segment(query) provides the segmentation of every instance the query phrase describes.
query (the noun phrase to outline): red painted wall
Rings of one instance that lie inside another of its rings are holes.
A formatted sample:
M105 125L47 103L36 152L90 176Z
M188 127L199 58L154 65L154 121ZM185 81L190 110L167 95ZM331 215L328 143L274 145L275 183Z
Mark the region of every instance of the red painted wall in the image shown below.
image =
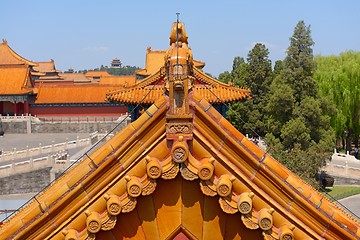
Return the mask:
M70 107L72 106L60 107L55 106L47 107L37 107L33 105L30 105L30 114L40 116L73 116L117 116L125 114L128 110L127 106L100 106L82 106Z

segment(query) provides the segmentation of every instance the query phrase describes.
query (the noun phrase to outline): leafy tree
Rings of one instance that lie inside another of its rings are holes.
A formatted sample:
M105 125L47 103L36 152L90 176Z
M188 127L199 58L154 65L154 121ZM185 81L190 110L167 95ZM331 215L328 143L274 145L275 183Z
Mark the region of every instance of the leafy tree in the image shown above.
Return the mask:
M284 151L280 148L275 145L272 149L276 149L276 151L271 151L271 154L284 165L301 178L309 183L315 187L318 187L318 183L315 181L314 177L319 171L319 166L323 166L327 163L325 161L328 157L327 152L322 149L322 145L316 144L310 144L309 148L303 151L300 146L296 144L290 151ZM279 142L277 143L281 146Z
M315 65L313 59L313 53L312 46L315 44L311 37L311 33L310 26L305 25L304 21L299 21L294 30L294 32L290 40L290 45L287 50L287 55L284 61L284 69L282 73L286 83L290 84L294 91L295 101L300 102L304 96L315 96L316 94L315 82L313 81L312 77Z
M312 77L315 70L312 47L314 43L311 37L310 26L306 26L304 21L299 21L294 30L293 36L290 39L290 45L287 51L287 55L284 61L276 63L274 70L275 77L270 87L270 91L267 103L265 109L267 114L265 115L267 131L266 140L270 149L270 153L277 156L278 160L287 166L291 170L307 179L312 179L317 171L325 164L325 161L331 153L334 141L334 136L333 131L330 127L330 116L333 112L332 106L326 106L328 100L319 96L316 83Z
M264 136L268 147L268 152L291 170L310 183L314 185L314 179L315 175L325 163L331 154L336 134L330 126L331 115L335 114L335 109L328 96L319 95L317 85L313 78L315 66L312 47L314 43L311 37L310 26L306 26L304 21L299 21L290 40L286 58L282 61L276 61L273 72L271 69L271 63L268 57L268 51L263 44L258 44L249 52L246 63L243 58L238 57L234 59L232 71L223 73L220 77L224 82L233 82L237 85L250 88L252 97L251 101L232 103L227 114L231 123L244 133L254 134L251 130L255 130L260 136Z
M289 150L295 147L296 146L294 142L298 143L297 148L303 149L307 149L309 147L310 141L310 129L304 124L305 120L304 119L300 117L301 118L295 118L291 119L282 127L281 132L281 136L282 142L285 148L285 149Z
M79 72L85 73L89 71L105 71L112 75L119 75L117 76L124 75L131 75L135 74L135 71L140 69L139 67L133 66L122 66L118 68L110 68L107 66L100 65L102 66L99 68L84 70L80 70Z
M140 68L133 66L122 66L118 68L102 68L99 70L103 71L107 71L109 74L114 75L131 75L135 74L135 71L140 69Z
M290 39L290 45L287 51L287 55L283 62L277 62L276 71L278 71L277 75L272 83L266 109L268 113L267 120L267 125L269 132L282 141L284 134L281 137L282 128L286 127L289 120L297 118L304 120L305 125L311 134L311 139L318 143L320 139L320 127L325 127L327 118L322 117L324 112L321 108L321 100L317 95L317 91L316 84L312 77L315 65L313 59L313 52L311 47L314 43L311 37L310 25L307 27L303 21L299 21L294 30L293 36ZM298 142L299 138L294 138L293 145L297 143L304 147L302 143Z
M232 70L233 72L237 70L236 69L240 68L245 62L244 58L238 56L236 57L235 57L233 61Z
M269 85L272 80L272 73L271 62L268 57L269 52L265 45L258 42L248 54L247 61L246 63L243 58L238 57L234 58L233 67L231 74L233 82L237 85L249 88L251 92L252 98L251 100L244 102L239 102L231 104L230 108L227 114L232 124L244 133L254 135L254 131L262 136L265 136L264 112L264 108L268 91L269 91Z
M295 106L295 100L293 90L290 86L284 83L273 83L271 86L267 105L265 106L266 116L267 121L266 124L268 132L272 134L277 137L280 137L281 129L284 124L291 119L292 113Z
M345 137L346 141L347 152L351 150L351 140L355 141L355 145L357 148L359 144L360 126L360 52L349 51L340 54L340 56L328 56L330 57L317 56L315 60L317 67L314 77L319 86L320 95L329 97L336 106L336 111L331 120L331 124L336 131L337 138Z
M235 57L233 61L233 66L231 73L231 78L232 78L231 82L238 86L247 87L245 78L247 77L247 64L244 59L245 58L239 57Z
M283 66L283 62L282 60L279 60L275 61L275 63L273 73L275 76L279 75L281 71L282 71L284 67Z
M268 58L269 52L265 45L258 42L249 53L247 59L248 65L247 70L248 74L248 78L245 79L246 86L250 88L254 101L260 101L264 100L264 96L268 93L269 87L270 82L271 84L272 78L272 73L271 60Z
M219 81L224 82L222 83L227 83L232 81L232 79L231 74L227 71L224 72L220 74L219 75L218 77Z

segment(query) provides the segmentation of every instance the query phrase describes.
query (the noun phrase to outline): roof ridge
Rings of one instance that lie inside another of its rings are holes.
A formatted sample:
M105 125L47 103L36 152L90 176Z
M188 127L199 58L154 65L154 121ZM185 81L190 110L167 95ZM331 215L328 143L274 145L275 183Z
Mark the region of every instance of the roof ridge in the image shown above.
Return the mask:
M7 41L3 39L3 43L0 44L0 48L1 46L5 47L8 52L16 59L30 66L37 66L37 64L36 63L25 58L21 56L10 47Z

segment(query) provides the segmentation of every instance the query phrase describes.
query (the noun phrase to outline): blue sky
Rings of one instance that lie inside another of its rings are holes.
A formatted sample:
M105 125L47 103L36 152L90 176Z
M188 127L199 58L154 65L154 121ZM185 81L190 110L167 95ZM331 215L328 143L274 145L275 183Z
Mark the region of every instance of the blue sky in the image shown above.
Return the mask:
M270 52L270 59L274 62L285 57L285 52L294 29L299 20L304 20L307 25L311 25L312 37L315 42L314 53L324 55L338 54L348 50L360 51L360 1L352 0L333 1L317 0L292 1L288 0L259 1L225 1L202 1L114 1L68 0L56 1L36 0L30 1L19 0L15 1L2 1L0 13L0 38L4 38L15 51L27 59L35 61L48 61L54 58L57 69L64 71L71 67L76 70L96 68L102 65L109 65L114 57L120 58L124 65L144 67L146 48L159 49L168 49L169 35L172 22L176 21L176 12L181 12L180 21L184 21L189 38L189 44L193 51L194 58L206 63L205 71L216 76L222 72L231 70L233 58L237 56L245 57L256 42L264 43Z

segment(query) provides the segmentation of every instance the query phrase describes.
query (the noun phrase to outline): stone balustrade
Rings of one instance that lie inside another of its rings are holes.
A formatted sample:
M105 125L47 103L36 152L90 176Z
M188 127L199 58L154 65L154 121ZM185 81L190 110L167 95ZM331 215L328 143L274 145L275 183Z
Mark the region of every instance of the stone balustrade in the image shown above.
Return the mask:
M57 133L71 133L75 132L82 133L89 133L95 131L105 132L106 131L110 131L115 128L120 129L125 126L130 122L129 114L125 114L117 117L105 116L93 116L85 117L81 116L77 117L38 117L29 115L27 116L22 115L16 116L0 116L0 123L2 123L2 128L5 132L5 134L10 133L50 133L48 132Z
M344 153L338 153L335 149L330 161L327 162L326 166L322 169L332 176L337 177L349 178L354 179L360 179L360 161L353 156L348 153L350 152Z
M81 139L77 138L76 140L60 143L43 146L39 143L39 147L33 148L27 148L22 150L18 150L15 148L11 151L5 152L3 150L1 155L0 153L0 165L1 167L1 163L6 161L24 158L28 158L40 155L40 154L44 154L61 151L62 150L66 150L75 148L79 147L83 147L91 145L94 141L96 142L98 138L97 132L91 134L89 138Z
M20 162L13 163L0 166L0 178L7 177L15 174L19 174L28 172L49 167L53 168L55 172L62 171L68 168L76 160L71 160L66 150L61 150L54 154L50 154L46 156L22 161Z
M344 165L338 164L334 164L330 162L322 169L327 173L333 176L336 176L350 178L360 179L360 168L358 167L353 167L349 166L348 162L344 162L346 163Z

